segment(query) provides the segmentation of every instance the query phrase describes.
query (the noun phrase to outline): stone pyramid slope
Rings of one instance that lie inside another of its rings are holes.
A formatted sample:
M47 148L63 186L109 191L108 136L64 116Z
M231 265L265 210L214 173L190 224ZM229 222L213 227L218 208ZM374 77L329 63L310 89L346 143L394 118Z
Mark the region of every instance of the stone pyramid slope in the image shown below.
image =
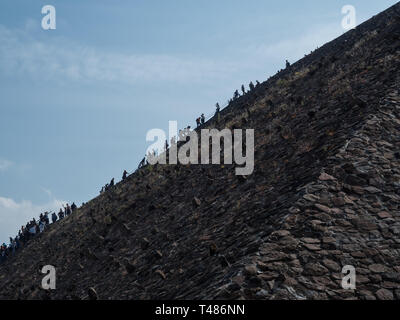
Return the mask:
M94 288L100 299L371 299L400 299L400 207L400 106L399 102L400 20L400 3L312 53L262 84L224 109L218 124L213 119L205 124L210 128L255 128L255 172L245 179L234 175L233 166L198 165L152 166L138 171L112 190L90 201L73 215L54 225L33 240L14 257L0 267L0 299L88 299L88 288ZM55 265L57 272L57 289L49 292L41 289L41 266ZM357 270L357 291L342 290L341 285L341 267L352 264Z

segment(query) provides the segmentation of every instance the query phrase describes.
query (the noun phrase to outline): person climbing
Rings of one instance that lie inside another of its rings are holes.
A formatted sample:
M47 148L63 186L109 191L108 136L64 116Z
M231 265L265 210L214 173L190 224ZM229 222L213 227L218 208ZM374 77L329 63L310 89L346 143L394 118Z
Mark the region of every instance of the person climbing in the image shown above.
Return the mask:
M59 220L63 219L64 217L64 213L62 209L60 207L60 210L58 214Z
M127 177L128 173L126 170L124 170L122 178L123 182Z
M144 157L139 164L138 169L142 168L145 164L146 158L147 157Z
M73 202L71 206L71 209L72 213L76 211L77 209L77 207L75 203Z
M57 215L54 211L52 214L52 223L55 223L57 220Z
M32 218L34 219L30 222L29 227L29 231L31 235L31 236L36 234L37 232L37 226L35 218Z
M254 90L255 88L255 87L252 81L249 83L249 87L250 91Z
M66 206L66 210L67 214L66 213L67 216L71 215L72 211L70 206L67 202Z
M201 115L201 125L204 125L205 123L205 117L204 113L202 114Z
M44 215L44 221L46 225L49 225L50 224L49 217L49 212L46 211Z
M217 123L219 123L220 119L220 107L219 103L216 103L216 110L215 114Z
M242 85L241 88L243 95L245 95L246 91L244 85Z
M291 65L289 61L287 59L286 61L286 68L289 68Z
M220 107L219 103L216 103L216 114L220 112Z
M38 232L36 233L42 233L44 231L45 225L43 221L40 221L38 226L37 231L40 231Z
M196 124L198 128L200 125L201 119L199 116L197 119L196 117Z

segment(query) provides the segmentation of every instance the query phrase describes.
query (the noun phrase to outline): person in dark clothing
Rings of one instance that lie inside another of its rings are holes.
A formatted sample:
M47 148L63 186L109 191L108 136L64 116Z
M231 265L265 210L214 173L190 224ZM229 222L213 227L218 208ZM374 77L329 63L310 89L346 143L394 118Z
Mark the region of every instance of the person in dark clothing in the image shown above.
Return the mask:
M123 182L127 177L128 173L126 170L124 170L122 178Z
M196 119L196 123L197 127L199 127L201 122L201 121L200 117Z
M244 85L242 85L241 88L243 95L246 93Z
M219 103L216 103L216 114L220 112L220 107Z
M112 178L110 182L109 187L113 187L114 185L114 178Z
M65 209L64 208L65 212L65 217L69 216L72 212L70 207L68 203L67 202Z
M59 220L63 219L64 217L64 213L62 209L61 208L58 214Z
M255 88L254 84L252 83L254 82L250 82L249 85L250 91L254 90Z
M205 116L203 113L201 116L201 125L204 125L205 123Z
M220 119L220 107L219 103L216 103L216 110L215 115L217 123L219 123Z
M234 100L238 99L240 95L238 90L237 89L234 93L234 97L233 98Z
M6 249L3 244L2 246L1 244L0 249L0 263L3 263L6 259Z
M289 61L287 59L286 61L286 68L289 68L291 65Z
M55 223L57 220L57 215L54 211L52 214L52 223Z
M145 165L146 159L145 157L144 157L141 162L140 162L138 167L139 169L143 167Z
M257 88L260 84L260 83L257 79L256 81L256 86Z
M20 240L22 244L25 242L25 237L24 232L25 234L24 230L24 226L23 225L19 231L18 235Z
M71 204L71 209L72 213L76 211L77 209L77 207L75 203L73 202L72 206Z

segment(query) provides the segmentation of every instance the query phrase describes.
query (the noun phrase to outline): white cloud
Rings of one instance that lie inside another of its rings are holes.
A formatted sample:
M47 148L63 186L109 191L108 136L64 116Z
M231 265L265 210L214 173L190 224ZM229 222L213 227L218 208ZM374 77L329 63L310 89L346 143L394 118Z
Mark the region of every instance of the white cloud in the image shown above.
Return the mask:
M255 64L261 65L266 63L269 65L275 65L276 62L283 67L286 59L293 63L302 58L307 54L328 42L333 40L342 34L343 34L343 30L341 29L339 24L328 24L326 25L322 25L309 30L298 36L289 38L273 43L264 43L255 45L244 49L246 55L251 56Z
M43 192L47 194L50 199L52 198L52 194L51 190L50 190L46 188L42 187L40 188L44 191Z
M231 80L239 77L238 72L245 72L246 70L284 64L285 58L293 62L301 58L306 54L327 42L332 40L343 32L339 23L335 24L319 26L305 32L300 36L294 37L273 43L266 43L256 44L243 49L241 55L224 56L220 58L201 58L194 56L177 56L162 54L123 54L115 52L111 52L77 43L65 38L53 38L48 42L32 36L33 21L28 21L26 27L20 30L10 29L0 24L0 71L15 76L29 76L41 81L76 81L82 84L96 81L129 84L155 82L194 82L209 83L213 81Z
M45 211L58 211L66 201L56 200L58 199L53 199L47 203L40 205L36 205L29 201L24 200L20 202L16 202L16 201L10 198L0 197L0 242L7 242L10 236L14 237L18 232L22 225L24 225L33 218L37 218L39 214Z
M10 161L5 159L0 159L0 171L5 171L10 168L13 164L14 163Z
M30 36L29 27L24 30L11 30L0 24L0 70L11 75L28 75L44 80L76 80L80 82L91 81L110 81L130 84L138 82L155 81L204 81L225 76L228 71L232 69L232 65L226 62L218 62L208 59L189 57L154 54L123 54L111 52L106 52L87 46L74 43L66 39L54 39L48 43Z
M332 40L341 35L341 29L336 25L322 26L319 28L309 31L301 36L295 38L284 40L274 44L259 46L256 50L257 54L277 59L289 58L294 62L301 58L312 51L323 45L327 42Z

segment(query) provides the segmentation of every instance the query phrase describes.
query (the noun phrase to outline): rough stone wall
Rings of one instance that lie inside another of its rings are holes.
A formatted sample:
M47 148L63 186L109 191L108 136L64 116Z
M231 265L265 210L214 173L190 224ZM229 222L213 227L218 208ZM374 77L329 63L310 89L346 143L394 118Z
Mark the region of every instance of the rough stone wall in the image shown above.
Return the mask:
M245 298L264 299L400 299L400 98L398 90L394 89L380 104L377 112L369 116L364 126L352 135L343 147L335 156L330 158L327 166L321 169L321 173L317 181L307 184L299 190L299 200L288 210L292 213L286 218L281 230L273 232L241 273L233 279L233 283L240 286ZM350 264L356 268L356 290L344 290L341 286L343 276L342 267Z

